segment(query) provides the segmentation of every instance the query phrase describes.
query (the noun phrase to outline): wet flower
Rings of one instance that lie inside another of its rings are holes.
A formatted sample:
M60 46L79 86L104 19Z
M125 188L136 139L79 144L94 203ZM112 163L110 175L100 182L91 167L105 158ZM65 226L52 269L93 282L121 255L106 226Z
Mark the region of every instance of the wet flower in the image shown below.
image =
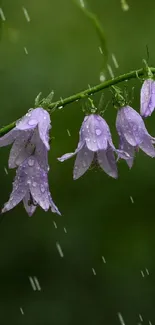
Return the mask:
M118 153L122 158L126 159L130 156L121 150L116 150L113 143L109 127L105 120L99 115L93 114L85 117L80 130L79 134L80 136L78 146L74 153L68 153L64 155L60 158L57 159L62 162L67 159L68 159L77 154L74 167L73 178L77 179L81 176L87 171L91 164L95 156L97 155L97 159L100 166L106 173L112 177L117 178L118 174L117 172L117 168L115 160L114 152Z
M9 163L9 168L14 168L20 165L24 160L30 156L35 152L39 163L42 168L48 169L47 156L47 151L50 148L49 143L49 131L51 127L50 122L50 117L48 112L42 108L37 108L30 111L21 119L16 123L16 127L2 137L0 137L0 147L6 146L12 143L14 143L10 152Z
M51 195L49 191L48 178L47 173L44 169L40 167L36 155L33 155L28 158L18 167L13 185L13 189L8 202L3 206L2 213L10 210L20 203L23 199L24 206L30 217L33 214L38 204L43 210L47 211L50 207L52 212L59 214L61 214L53 201Z
M146 80L145 80L142 86L141 90L140 99L141 103L140 112L142 116L146 117L151 115L155 108L155 81L152 79L148 79Z
M155 157L155 149L153 145L154 142L155 144L155 138L152 137L148 132L146 128L143 120L141 116L134 109L129 106L125 106L127 107L122 107L118 112L116 120L116 126L118 133L120 137L120 149L126 151L131 157L130 159L126 160L130 168L132 167L133 163L135 150L138 148L142 149L147 155L151 157Z

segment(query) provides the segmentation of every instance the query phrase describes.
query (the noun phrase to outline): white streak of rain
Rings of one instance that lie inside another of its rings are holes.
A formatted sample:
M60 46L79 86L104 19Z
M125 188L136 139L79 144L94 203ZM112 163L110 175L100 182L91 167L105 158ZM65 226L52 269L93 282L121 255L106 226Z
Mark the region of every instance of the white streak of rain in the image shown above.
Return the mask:
M148 275L149 275L149 271L148 268L145 268L145 270L147 274Z
M107 65L108 71L111 78L113 79L114 78L114 74L112 69L110 65L108 63Z
M29 280L33 290L36 291L37 289L33 279L30 275L29 278Z
M24 315L24 312L22 307L20 307L21 314Z
M104 255L103 257L102 255L102 260L105 264L106 262Z
M8 171L6 167L4 167L4 172L5 170L6 175L8 175Z
M28 22L32 21L31 20L28 12L26 8L24 7L22 7L25 18L27 21Z
M139 318L142 323L143 321L143 319L141 314L139 314Z
M67 233L67 230L64 226L64 232Z
M133 198L134 197L130 196L131 203L133 204L134 202Z
M113 63L116 69L120 68L119 67L119 65L115 55L114 54L113 52L112 55L111 53Z
M95 276L96 274L96 272L94 268L92 268L92 271Z
M128 11L129 10L129 6L126 0L121 0L121 6L123 11Z
M67 130L68 136L71 136L71 134L68 128Z
M84 8L85 6L85 4L83 0L79 0L81 7Z
M2 21L6 21L6 18L3 11L1 7L0 8L0 16L2 20Z
M145 277L143 270L139 271L141 272L142 277Z
M99 78L100 82L104 82L106 79L105 74L102 72L100 72L100 77Z
M61 247L59 242L56 242L56 246L59 254L62 259L64 256L64 254Z
M118 317L121 324L121 325L125 325L125 323L122 315L119 311L118 313Z
M103 54L103 52L101 47L99 45L99 50L100 54L104 55Z
M26 47L24 47L25 54L28 55L28 51Z
M57 225L55 221L53 221L53 226L54 224L55 229L57 229Z
M33 277L37 290L40 291L41 291L41 287L38 279L35 275L34 278Z

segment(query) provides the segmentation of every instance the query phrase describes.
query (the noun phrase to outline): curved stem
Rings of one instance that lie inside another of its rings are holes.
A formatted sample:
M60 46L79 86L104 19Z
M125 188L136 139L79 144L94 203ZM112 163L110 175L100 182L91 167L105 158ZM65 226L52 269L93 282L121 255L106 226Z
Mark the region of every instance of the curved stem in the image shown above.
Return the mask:
M49 109L52 113L55 109L60 108L58 109L62 108L68 104L78 101L82 99L98 92L111 86L122 82L127 80L127 81L131 79L135 79L139 77L144 75L145 73L144 69L143 68L141 69L132 71L128 73L124 74L112 79L106 81L95 86L89 88L81 92L75 94L64 99L61 99L55 102L51 103L48 102L48 106L45 98L43 101L46 105L45 109ZM0 136L4 135L5 134L15 127L16 123L17 122L12 122L12 123L0 129ZM155 68L151 66L150 70L154 75L155 73Z
M76 94L52 103L50 104L49 104L48 108L51 109L55 110L57 108L61 108L71 103L79 100L83 98L96 93L111 86L122 82L128 80L132 79L137 78L144 75L145 73L144 69L143 68L141 69L132 71L128 73L121 75L117 77L103 82L95 86L89 88L83 91ZM151 71L154 75L155 73L155 68L150 68Z

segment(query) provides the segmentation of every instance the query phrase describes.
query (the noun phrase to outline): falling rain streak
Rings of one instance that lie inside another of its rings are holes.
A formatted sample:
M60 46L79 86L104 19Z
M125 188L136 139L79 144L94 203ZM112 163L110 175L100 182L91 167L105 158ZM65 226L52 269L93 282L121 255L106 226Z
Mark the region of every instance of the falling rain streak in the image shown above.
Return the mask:
M143 270L140 270L142 277L145 277L145 275L149 276L148 275L150 274L148 268L145 268L144 272ZM146 273L146 274L145 274L145 273Z
M6 18L2 9L1 7L0 9L0 16L2 20L2 21L6 21Z
M21 314L24 315L24 312L22 307L20 307Z
M102 260L105 264L106 262L104 255L103 257L102 255Z
M143 321L143 319L141 314L139 314L139 318L142 323Z
M71 136L71 134L68 128L67 130L68 136Z
M25 54L28 55L28 51L26 47L24 47Z
M108 63L107 65L108 71L111 78L113 79L114 78L114 74L112 69L110 65Z
M6 167L4 167L4 172L5 170L6 175L8 175L8 171Z
M129 6L126 0L121 0L121 6L123 11L128 11L129 10Z
M29 280L33 290L35 291L39 290L37 291L41 291L41 287L37 277L35 276L33 277L29 276Z
M133 204L134 202L133 198L134 197L130 196L131 203Z
M67 233L67 230L64 226L64 232Z
M55 229L57 229L57 225L55 221L53 221L53 226L54 224Z
M56 247L61 258L65 257L64 256L64 254L61 247L59 242L56 242Z
M96 272L94 268L92 268L92 271L95 276L96 274Z
M118 313L118 317L121 324L121 325L125 325L125 323L122 315L119 311Z
M119 65L115 55L112 53L111 55L113 63L115 68L118 69L119 67Z
M25 18L27 21L28 22L32 21L31 20L28 12L26 8L24 7L22 7Z
M100 79L99 77L100 81L100 82L104 82L106 79L105 75L102 71L100 74Z
M81 7L84 8L85 6L85 4L83 0L79 0Z

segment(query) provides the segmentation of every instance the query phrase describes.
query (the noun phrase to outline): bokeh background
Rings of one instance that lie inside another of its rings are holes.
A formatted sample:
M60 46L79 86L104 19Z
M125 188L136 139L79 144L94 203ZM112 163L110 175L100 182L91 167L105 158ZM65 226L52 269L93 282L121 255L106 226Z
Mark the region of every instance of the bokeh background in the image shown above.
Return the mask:
M41 325L87 325L116 325L121 323L120 312L126 325L141 324L154 324L155 318L155 161L139 151L133 167L130 171L124 161L118 162L119 178L115 181L96 168L91 169L79 180L73 182L72 175L74 158L63 163L57 162L57 157L74 150L78 141L78 134L84 115L79 102L67 106L52 115L52 133L53 139L49 159L51 168L49 181L53 198L62 213L61 217L50 212L46 213L38 208L33 217L29 218L21 204L13 210L6 214L0 224L0 324ZM79 8L70 0L3 0L0 5L7 20L1 22L0 59L0 125L3 126L25 114L29 108L33 107L36 95L42 90L44 97L52 90L56 91L54 99L63 98L100 82L99 77L103 62L103 58L99 50L100 43L94 28L89 20ZM122 11L121 0L87 0L87 6L99 17L105 33L109 55L109 62L115 76L142 67L142 59L147 57L146 44L149 49L149 64L155 65L154 55L155 49L154 28L155 2L151 0L128 0L129 8L128 12ZM0 207L8 200L15 171L8 170L7 163L10 148L1 148L0 161ZM112 131L114 143L118 146L118 140L115 129L116 110L109 104L105 117ZM129 91L135 87L133 106L139 110L139 94L141 83L138 79L128 82ZM146 121L149 132L155 136L155 114ZM30 282L34 276L38 279L41 290L34 290ZM114 66L110 54L115 53L119 66L118 70ZM111 97L110 91L105 91L105 105ZM28 10L30 22L26 20L22 6ZM100 97L100 93L94 96L96 106ZM58 243L62 249L63 257L58 253ZM110 78L107 71L106 77Z

